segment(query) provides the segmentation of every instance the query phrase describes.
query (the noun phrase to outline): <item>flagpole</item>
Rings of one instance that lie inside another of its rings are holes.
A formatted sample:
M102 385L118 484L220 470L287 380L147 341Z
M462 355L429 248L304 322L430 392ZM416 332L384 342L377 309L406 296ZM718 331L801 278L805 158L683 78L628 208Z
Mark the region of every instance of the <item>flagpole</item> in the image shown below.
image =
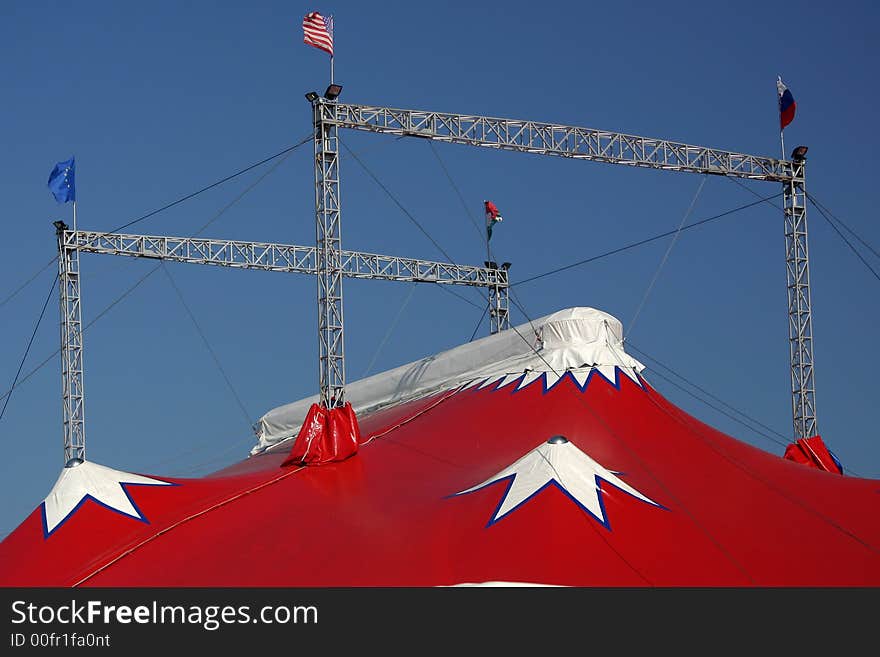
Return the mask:
M780 94L780 89L779 84L781 81L781 76L778 76L777 81L777 90L776 95L778 112L780 124L780 133L781 155L783 162L786 158L786 154L784 142L784 128L782 125L782 98Z
M76 210L76 200L74 199L72 203L73 221L73 229L74 233L77 229Z
M491 265L488 264L491 260L490 248L488 231L487 229L487 234L486 245L487 249L486 251L487 257L487 267Z
M334 84L334 58L332 54L331 53L330 60L330 84Z

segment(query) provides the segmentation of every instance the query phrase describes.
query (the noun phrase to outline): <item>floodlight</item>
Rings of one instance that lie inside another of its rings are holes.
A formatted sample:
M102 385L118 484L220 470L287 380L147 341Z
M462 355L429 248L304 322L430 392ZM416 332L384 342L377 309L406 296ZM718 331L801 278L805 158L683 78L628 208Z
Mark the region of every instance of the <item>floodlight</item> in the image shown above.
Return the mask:
M805 156L808 150L808 146L801 146L803 145L797 147L792 151L791 156L792 160L797 161L801 161L805 159Z
M324 94L324 98L332 101L337 99L341 92L342 86L338 84L330 84L327 88Z

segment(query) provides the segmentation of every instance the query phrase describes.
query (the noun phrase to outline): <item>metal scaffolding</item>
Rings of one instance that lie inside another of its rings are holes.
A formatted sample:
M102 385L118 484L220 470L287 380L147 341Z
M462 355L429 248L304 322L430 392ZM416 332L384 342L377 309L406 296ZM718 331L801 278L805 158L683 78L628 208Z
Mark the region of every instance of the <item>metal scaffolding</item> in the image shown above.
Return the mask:
M316 275L317 287L320 402L329 410L345 403L344 319L342 285L344 277L452 284L487 288L491 333L509 328L509 263L485 262L486 268L350 251L341 249L341 218L338 133L339 127L477 146L681 172L709 174L783 183L784 200L792 392L795 439L817 434L815 406L804 168L804 159L781 160L599 130L519 120L345 104L310 93L314 125L316 246L312 247L260 242L119 234L76 230L56 221L59 258L64 449L65 463L85 456L83 353L79 271L79 251L230 267Z
M319 98L313 104L314 122L315 188L318 324L319 370L319 396L321 405L328 409L343 406L345 398L344 318L341 255L341 224L338 126L335 122L337 102Z
M63 222L56 222L61 290L62 397L65 465L72 459L84 460L85 450L82 325L81 320L79 276L79 253L114 255L252 270L319 275L319 248L285 244L203 238L136 235L67 229ZM337 258L338 274L343 277L488 288L492 304L507 315L509 284L507 268L480 267L352 251L340 251Z
M816 415L812 336L811 301L809 267L804 160L792 162L792 178L783 184L786 247L786 262L788 305L793 429L795 438L804 438L818 435Z
M453 143L658 169L730 176L760 180L786 181L792 177L787 161L662 140L593 129L530 121L339 103L336 108L336 121L339 127L404 136L412 136Z
M78 230L64 230L62 239L63 248L88 253L124 256L244 269L317 275L318 271L316 247L260 242L203 238L137 235ZM502 298L507 297L508 271L502 268L472 266L343 250L340 257L341 274L349 278L461 285L474 287L499 288Z
M62 416L64 463L66 465L85 458L84 384L83 369L83 352L79 253L76 248L66 248L65 239L67 226L62 221L55 221L59 257L58 261L59 283L62 392Z
M803 159L788 161L596 129L523 120L339 103L335 109L335 121L339 127L370 132L423 138L443 142L671 171L716 175L782 183L784 192L786 251L794 438L814 436L818 431L816 419L808 249ZM490 291L490 312L500 313L493 304Z

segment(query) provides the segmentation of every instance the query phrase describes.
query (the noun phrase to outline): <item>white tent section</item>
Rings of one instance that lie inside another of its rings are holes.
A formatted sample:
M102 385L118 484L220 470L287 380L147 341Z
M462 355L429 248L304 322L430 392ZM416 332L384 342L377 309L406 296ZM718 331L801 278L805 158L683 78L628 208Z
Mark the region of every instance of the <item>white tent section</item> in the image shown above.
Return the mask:
M576 307L559 311L536 320L346 385L346 397L358 415L393 404L404 402L443 390L472 385L508 385L522 378L518 386L525 386L546 374L548 388L568 372L583 386L594 368L611 381L615 381L615 366L638 383L637 374L645 368L641 363L624 352L621 323L611 315L589 307ZM319 400L317 395L275 408L261 417L255 425L258 443L250 453L255 454L296 435L311 405Z
M45 532L50 534L73 513L88 497L113 511L141 520L145 520L124 488L125 484L168 486L173 484L146 476L120 471L89 461L75 462L64 468L49 494L45 499L43 505Z
M490 522L494 523L529 500L549 484L553 483L568 494L570 498L605 526L609 526L601 496L600 479L645 502L655 506L659 505L617 477L617 473L608 470L562 436L558 436L535 448L512 464L481 483L457 493L459 495L470 493L507 478L512 478L503 497Z

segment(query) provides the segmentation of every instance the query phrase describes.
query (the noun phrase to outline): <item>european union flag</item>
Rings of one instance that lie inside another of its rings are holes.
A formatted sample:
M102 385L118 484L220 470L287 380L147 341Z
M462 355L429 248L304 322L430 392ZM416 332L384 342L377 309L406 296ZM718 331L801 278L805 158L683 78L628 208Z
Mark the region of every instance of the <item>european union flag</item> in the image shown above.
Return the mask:
M48 179L48 186L55 198L60 203L65 203L69 201L75 201L75 162L73 157L67 161L56 163Z

